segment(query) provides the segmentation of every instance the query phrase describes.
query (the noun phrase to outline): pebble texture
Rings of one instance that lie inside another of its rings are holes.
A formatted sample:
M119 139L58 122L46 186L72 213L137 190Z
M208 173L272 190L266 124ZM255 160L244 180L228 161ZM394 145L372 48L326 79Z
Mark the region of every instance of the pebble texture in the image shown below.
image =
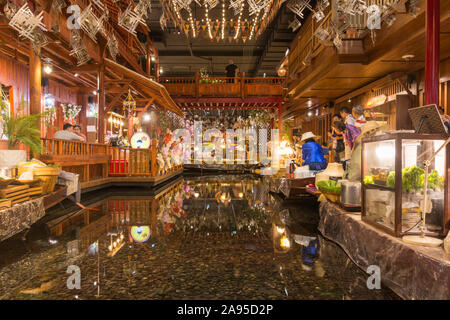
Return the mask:
M149 239L142 243L134 242L130 235L127 219L120 220L116 208L117 200L104 199L103 211L96 213L87 226L75 219L72 228L77 232L67 232L55 242L46 238L36 241L22 242L16 240L0 245L0 252L4 248L17 248L0 256L0 268L1 280L0 297L4 299L234 299L336 299L398 299L389 289L369 290L366 285L367 275L354 264L338 246L322 238L317 232L318 206L314 199L300 206L296 203L287 204L262 191L263 184L257 180L253 181L254 186L244 200L234 199L223 204L210 196L215 194L219 188L237 188L228 182L221 185L204 184L204 189L199 189L196 181L186 179L181 185L159 198L152 233ZM282 253L276 250L280 239L273 239L274 223L290 231L291 249ZM71 265L79 266L81 274L81 289L68 289L67 282L70 276L66 268ZM124 232L124 245L111 257L109 247L112 236L118 232ZM121 208L148 208L149 200L129 200L125 198L120 202ZM139 214L130 211L130 224L135 219L153 222L140 209ZM186 199L186 194L190 188L200 192L199 197ZM98 243L97 250L92 250L92 243ZM293 238L301 240L301 244L295 242ZM79 237L80 249L76 249Z

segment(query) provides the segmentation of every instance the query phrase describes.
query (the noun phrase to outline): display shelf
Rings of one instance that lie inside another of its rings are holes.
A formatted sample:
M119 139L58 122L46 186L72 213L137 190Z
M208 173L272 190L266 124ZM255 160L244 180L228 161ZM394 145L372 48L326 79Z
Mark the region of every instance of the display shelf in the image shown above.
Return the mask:
M432 154L438 150L448 137L438 134L425 135L421 134L400 132L394 133L390 132L381 135L364 138L362 142L361 176L362 188L362 220L388 233L398 237L408 234L418 234L418 229L412 227L421 220L421 205L424 181L424 163ZM449 146L441 151L434 161L429 171L431 177L428 178L428 193L430 198L431 212L425 216L425 220L430 234L446 235L450 226L448 182L449 154ZM384 186L376 183L372 184L364 184L364 180L371 179L375 180L380 174L387 179L387 183L395 188Z

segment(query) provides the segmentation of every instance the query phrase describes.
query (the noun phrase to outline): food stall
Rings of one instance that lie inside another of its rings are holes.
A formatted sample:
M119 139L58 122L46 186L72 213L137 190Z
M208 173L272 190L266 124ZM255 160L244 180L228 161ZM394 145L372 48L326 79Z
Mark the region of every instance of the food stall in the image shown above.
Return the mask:
M413 234L420 234L421 215L424 197L423 193L425 172L423 168L424 161L428 160L445 142L448 136L437 134L396 133L388 133L380 135L364 138L362 142L362 220L397 237ZM430 213L426 215L426 234L433 236L445 236L449 228L449 213L448 180L447 173L449 166L449 149L447 145L432 161L429 170L427 194L429 199L427 205L431 208Z

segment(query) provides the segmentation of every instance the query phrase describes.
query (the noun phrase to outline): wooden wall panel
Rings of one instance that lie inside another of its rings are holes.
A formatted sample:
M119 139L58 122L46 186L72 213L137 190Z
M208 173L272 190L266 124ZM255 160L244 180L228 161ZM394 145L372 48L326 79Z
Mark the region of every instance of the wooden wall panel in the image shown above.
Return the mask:
M19 106L20 101L23 94L23 98L27 103L29 100L29 79L28 66L2 54L0 54L0 82L4 85L13 87L13 98L14 112L16 112ZM28 111L28 106L26 110Z

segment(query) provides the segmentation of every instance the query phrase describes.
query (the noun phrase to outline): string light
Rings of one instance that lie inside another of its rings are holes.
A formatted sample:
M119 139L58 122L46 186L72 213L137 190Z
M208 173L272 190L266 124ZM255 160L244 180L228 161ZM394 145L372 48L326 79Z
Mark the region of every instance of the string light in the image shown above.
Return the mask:
M224 37L224 30L226 21L225 18L226 20L225 13L225 0L223 0L222 5L222 19L221 34L221 38L223 41Z
M244 7L244 2L242 2L239 15L237 29L234 37L235 41L239 35L240 28L242 15L244 10L243 11Z
M192 10L189 10L189 20L191 24L192 30L192 34L195 39L196 36L196 32L194 23L192 14Z
M252 40L253 37L256 24L256 23L258 20L259 15L261 11L262 10L259 10L256 15L252 23L252 26L249 38L249 40Z
M211 28L211 24L210 22L209 15L208 5L205 0L205 17L208 29L209 37L210 39L214 38L212 36Z

